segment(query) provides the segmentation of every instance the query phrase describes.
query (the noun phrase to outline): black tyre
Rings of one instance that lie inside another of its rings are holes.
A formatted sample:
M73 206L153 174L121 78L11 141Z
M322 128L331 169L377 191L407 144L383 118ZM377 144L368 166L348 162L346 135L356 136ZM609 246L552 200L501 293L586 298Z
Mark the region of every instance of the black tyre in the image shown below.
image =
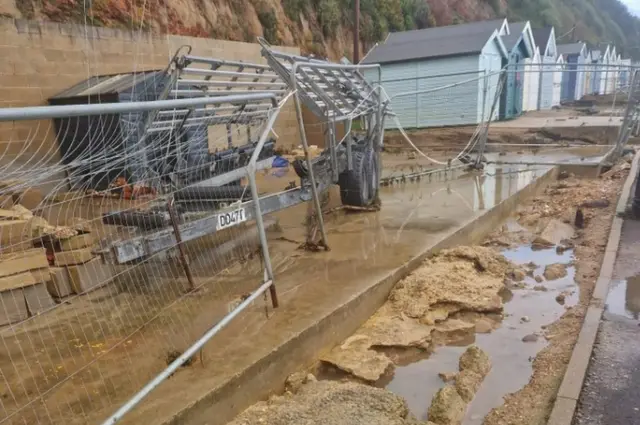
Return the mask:
M349 206L364 207L370 206L377 196L378 182L378 177L377 162L375 152L369 148L362 151L353 151L353 169L345 171L339 175L339 183L342 203Z
M378 196L379 186L380 186L379 165L379 157L377 153L372 150L368 150L368 154L372 157L368 162L371 166L371 171L368 175L369 179L371 198L371 202L374 202Z

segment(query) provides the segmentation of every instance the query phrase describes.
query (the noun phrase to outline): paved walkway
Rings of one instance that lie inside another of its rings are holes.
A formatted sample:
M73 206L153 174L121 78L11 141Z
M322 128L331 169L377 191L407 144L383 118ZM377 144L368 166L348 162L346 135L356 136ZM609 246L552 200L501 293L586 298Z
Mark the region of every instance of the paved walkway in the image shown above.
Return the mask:
M582 391L574 420L574 425L629 425L640 424L640 241L640 221L626 220L623 225L620 246L605 310L592 356L591 362Z
M525 116L512 120L495 122L491 123L491 128L537 128L550 127L554 128L565 127L616 127L621 125L622 119L620 116L608 117L610 116L590 116L536 117Z

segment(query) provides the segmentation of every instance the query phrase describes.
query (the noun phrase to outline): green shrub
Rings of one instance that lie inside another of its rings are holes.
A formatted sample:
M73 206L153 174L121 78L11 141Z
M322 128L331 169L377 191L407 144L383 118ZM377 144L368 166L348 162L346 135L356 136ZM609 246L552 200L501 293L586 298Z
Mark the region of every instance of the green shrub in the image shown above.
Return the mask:
M288 17L294 22L300 22L300 15L305 11L305 7L307 2L306 0L283 0L282 3L285 12Z
M262 7L258 11L258 18L263 28L264 37L269 43L274 44L279 44L280 40L278 36L278 22L274 8Z
M336 0L319 0L317 12L319 23L325 36L329 37L329 36L333 35L340 23L342 13L339 2Z

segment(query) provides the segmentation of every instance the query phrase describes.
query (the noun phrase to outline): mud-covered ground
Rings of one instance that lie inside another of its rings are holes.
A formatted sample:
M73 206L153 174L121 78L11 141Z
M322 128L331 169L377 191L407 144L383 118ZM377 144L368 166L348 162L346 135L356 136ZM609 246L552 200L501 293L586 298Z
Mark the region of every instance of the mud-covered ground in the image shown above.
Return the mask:
M505 316L504 304L510 298L504 294L523 286L525 278L541 282L564 278L568 266L574 268L579 297L578 305L567 305L560 320L542 328L537 336L544 336L548 342L534 359L531 379L522 389L504 398L504 404L492 410L484 420L484 425L541 425L546 423L579 331L598 276L616 203L629 167L618 167L600 179L590 180L564 174L535 198L518 208L514 217L518 225L505 225L488 237L482 246L460 247L436 253L412 274L397 284L386 303L351 337L321 357L322 371L330 370L333 374L314 376L305 374L290 377L285 394L251 407L234 421L233 425L244 425L261 423L342 425L353 424L387 424L410 425L421 423L409 411L406 401L383 388L395 369L418 359L426 359L439 345L469 345L467 336L490 332L500 327ZM461 358L459 370L456 374L441 374L442 381L448 383L430 400L425 398L424 405L429 407L427 424L448 425L460 424L471 402L481 385L490 367L491 359L464 368L464 358L471 349L477 359L487 355L473 345ZM574 261L570 264L553 264L534 276L535 264L522 266L510 263L500 251L519 246L543 249L572 250Z
M445 345L475 335L476 320L481 318L480 313L500 315L503 309L503 301L499 294L505 288L505 280L513 276L524 278L526 272L508 262L498 251L485 247L460 247L446 250L425 261L424 265L397 284L386 303L352 336L319 359L325 364L329 364L363 381L376 384L386 375L392 373L395 366L405 363L407 357L426 355L439 345Z
M504 405L493 410L484 421L484 425L540 425L546 423L569 361L599 274L617 201L628 171L624 169L604 179L590 180L571 177L557 182L546 189L544 193L519 209L517 213L518 220L522 225L534 230L542 228L553 218L573 224L578 208L582 211L584 218L584 229L576 229L576 235L573 241L575 252L576 282L579 286L580 298L578 305L567 310L561 319L545 329L546 333L554 336L547 347L538 354L533 363L534 372L529 384L519 391L506 397ZM493 234L492 241L501 236Z

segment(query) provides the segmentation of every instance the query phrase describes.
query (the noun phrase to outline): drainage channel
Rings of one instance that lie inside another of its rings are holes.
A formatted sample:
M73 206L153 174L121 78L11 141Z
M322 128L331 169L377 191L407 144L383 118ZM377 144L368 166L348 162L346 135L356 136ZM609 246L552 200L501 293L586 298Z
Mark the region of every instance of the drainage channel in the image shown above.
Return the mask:
M417 257L407 271L378 291L376 305L363 310L361 305L373 299L368 292L353 299L329 329L331 337L313 351L318 366L288 376L285 394L279 393L245 411L231 424L276 423L294 423L303 418L317 418L307 423L337 424L392 424L413 425L426 419L437 424L461 424L536 423L553 396L554 377L561 373L566 349L570 349L584 304L588 299L601 257L599 241L610 224L611 208L619 190L617 182L625 172L611 174L596 180L573 176L568 172L555 170L536 184L499 204L500 213L489 212L448 237L448 242L435 245L428 255ZM494 204L510 181L520 181L517 173L513 178L482 181L471 208ZM403 189L393 191L384 207L389 207L402 198ZM585 209L580 224L572 225L577 209ZM484 179L500 176L499 170L487 169Z
M499 251L502 255L520 270L517 281L507 279L499 292L503 307L502 311L478 312L458 310L436 325L437 339L432 335L431 344L413 344L420 339L419 332L410 327L398 328L404 335L388 335L383 338L394 339L410 346L394 347L392 343L383 342L374 350L393 360L394 366L386 367L375 354L359 347L366 335L373 335L366 330L345 341L338 354L326 357L315 372L319 380L364 382L379 388L385 388L405 400L411 413L419 420L427 420L431 400L458 371L459 359L470 345L474 344L486 353L494 366L469 405L462 423L466 425L480 425L491 410L504 402L504 396L517 391L528 383L533 372L532 361L554 336L545 334L544 329L562 316L567 309L576 305L579 300L578 288L575 282L574 252L570 249L558 249L554 247L539 247L528 243ZM525 230L512 221L503 226L512 230L501 238L520 238ZM380 319L372 327L384 328L389 309L386 304L376 314ZM370 379L384 368L384 372L374 382ZM477 310L492 309L476 305ZM417 332L412 340L411 332Z
M567 307L575 305L578 301L577 287L574 281L575 269L572 265L566 268L567 276L553 280L541 280L546 267L556 264L570 264L573 260L573 250L558 254L555 248L535 250L528 244L501 252L509 260L528 269L531 273L521 282L509 285L501 294L505 303L503 315L483 315L479 317L470 315L467 319L476 323L473 335L454 336L447 345L439 347L428 358L412 364L395 368L393 379L385 388L404 398L413 414L419 419L426 420L430 400L445 384L439 375L458 371L458 360L469 344L475 344L488 354L494 366L468 409L463 424L474 425L482 424L486 415L494 408L502 404L504 395L518 391L528 383L532 372L532 360L547 344L547 339L539 333L548 325L559 319Z

